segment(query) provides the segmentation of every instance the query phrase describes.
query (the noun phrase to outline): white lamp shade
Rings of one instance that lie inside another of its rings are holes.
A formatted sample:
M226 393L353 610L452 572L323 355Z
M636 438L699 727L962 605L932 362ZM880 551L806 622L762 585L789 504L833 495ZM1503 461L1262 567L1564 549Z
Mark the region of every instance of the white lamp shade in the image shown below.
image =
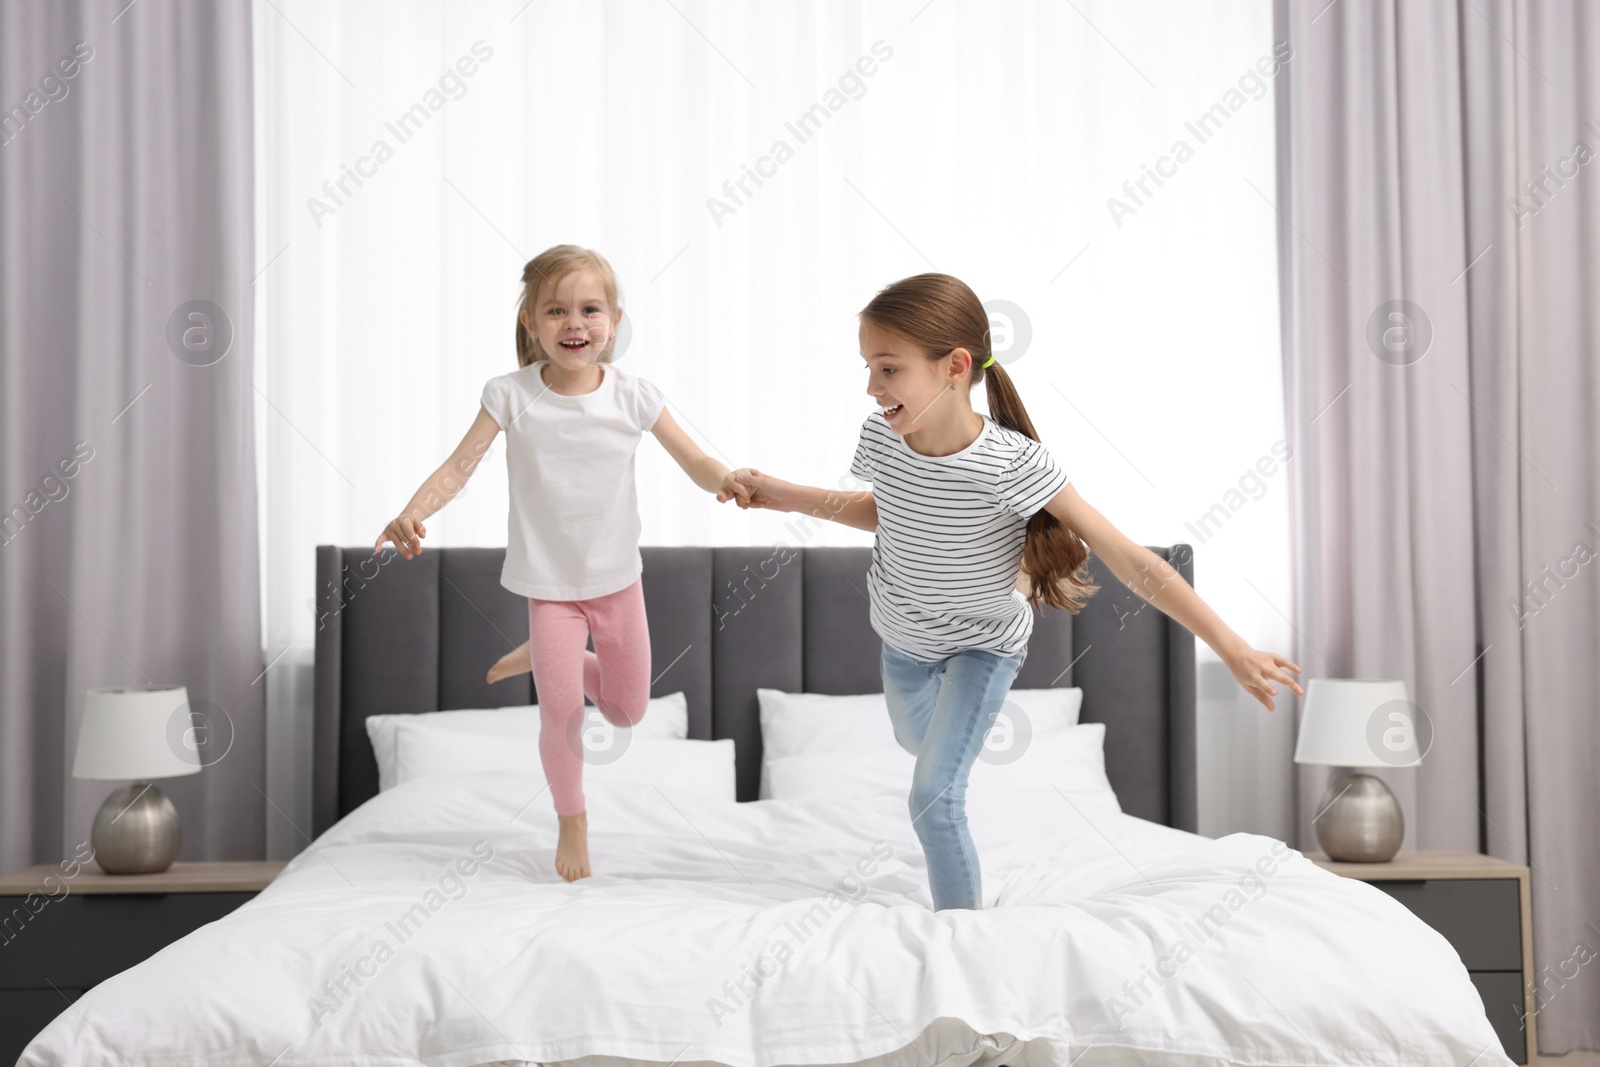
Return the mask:
M1316 678L1307 683L1294 762L1349 767L1398 767L1419 764L1422 754L1417 737L1417 725L1413 720L1416 708L1408 702L1405 683L1397 680L1349 680Z
M147 781L154 779L199 773L202 764L191 742L192 718L185 686L152 685L97 688L87 691L73 769L74 778Z

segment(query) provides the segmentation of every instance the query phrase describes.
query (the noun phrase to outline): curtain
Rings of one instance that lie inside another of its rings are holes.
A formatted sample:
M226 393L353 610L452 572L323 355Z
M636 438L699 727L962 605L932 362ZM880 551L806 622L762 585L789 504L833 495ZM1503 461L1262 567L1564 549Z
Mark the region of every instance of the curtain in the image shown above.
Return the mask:
M868 409L855 314L883 284L930 269L961 276L991 307L1000 352L1041 434L1086 498L1141 544L1194 544L1197 588L1248 641L1286 651L1289 574L1273 211L1272 11L1269 4L802 3L386 4L279 1L256 5L259 265L256 375L272 803L288 814L307 812L314 545L368 545L471 424L485 380L510 370L521 265L544 247L569 241L601 250L620 274L629 330L621 365L660 384L676 419L714 456L811 484L840 485ZM1254 704L1202 649L1202 826L1290 835L1290 721ZM869 535L830 524L799 531L785 515L740 511L696 491L652 440L638 455L644 544L868 544ZM508 501L499 445L462 495L428 523L431 545L504 545ZM280 856L300 848L293 819L274 822L269 845Z
M1600 946L1593 905L1600 896L1600 858L1589 817L1600 805L1593 767L1600 750L1593 696L1599 678L1600 606L1593 569L1600 544L1600 444L1593 416L1600 402L1593 303L1600 229L1593 160L1599 149L1600 16L1587 4L1490 0L1302 5L1279 0L1277 23L1300 57L1286 82L1279 136L1284 345L1289 432L1296 453L1293 523L1297 646L1309 676L1402 678L1431 727L1432 745L1418 767L1376 771L1399 795L1408 820L1403 848L1478 850L1531 867L1539 1051L1600 1048L1600 984L1583 968ZM1313 848L1312 822L1330 771L1308 766L1299 772L1299 841Z
M70 777L86 688L120 684L184 684L188 691L203 772L156 783L177 805L184 830L180 861L261 858L264 847L264 735L251 363L254 343L250 27L248 5L111 2L0 5L0 391L0 811L0 870L60 861L87 840L95 811L115 784Z

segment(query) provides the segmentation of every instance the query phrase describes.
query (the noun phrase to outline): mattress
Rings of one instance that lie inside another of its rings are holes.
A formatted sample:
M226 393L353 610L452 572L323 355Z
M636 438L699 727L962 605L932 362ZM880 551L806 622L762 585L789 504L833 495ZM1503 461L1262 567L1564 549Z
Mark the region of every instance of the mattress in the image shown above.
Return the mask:
M641 782L588 784L592 876L569 885L553 871L556 820L544 786L516 773L424 777L379 794L332 826L247 904L86 992L27 1047L20 1067L196 1064L278 1067L303 1065L692 1064L1080 1065L1509 1065L1461 961L1448 943L1382 890L1328 873L1276 839L1242 832L1210 840L1045 789L969 796L969 823L983 861L984 908L934 912L904 794L738 803Z

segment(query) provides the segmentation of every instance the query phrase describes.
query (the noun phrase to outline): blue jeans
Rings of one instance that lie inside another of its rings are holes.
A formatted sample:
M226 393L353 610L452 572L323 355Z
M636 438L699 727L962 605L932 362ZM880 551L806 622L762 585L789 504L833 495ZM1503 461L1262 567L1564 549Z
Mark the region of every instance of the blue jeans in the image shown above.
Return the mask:
M908 806L914 828L924 849L934 909L982 907L980 863L966 823L965 796L970 770L1026 656L1026 651L1011 657L970 649L931 663L914 657L884 642L881 660L884 691L897 742L917 759Z

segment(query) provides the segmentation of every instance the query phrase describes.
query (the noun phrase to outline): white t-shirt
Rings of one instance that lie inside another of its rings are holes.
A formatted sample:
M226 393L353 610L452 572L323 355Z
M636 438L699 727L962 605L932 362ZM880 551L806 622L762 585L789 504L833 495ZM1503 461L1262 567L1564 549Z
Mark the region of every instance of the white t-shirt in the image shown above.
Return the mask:
M605 595L629 587L643 572L638 544L641 530L635 481L635 450L643 433L654 425L664 406L664 396L653 383L605 363L600 387L584 395L568 396L553 392L542 379L544 360L487 381L480 399L483 407L506 433L510 504L507 548L501 586L521 596L551 600L579 600Z
M926 456L912 450L877 411L865 419L850 472L871 483L879 517L868 580L871 625L885 642L918 659L937 660L970 648L1011 656L1026 648L1033 625L1033 609L1016 587L1028 520L1070 481L1042 444L983 415L984 427L970 446L949 456Z

